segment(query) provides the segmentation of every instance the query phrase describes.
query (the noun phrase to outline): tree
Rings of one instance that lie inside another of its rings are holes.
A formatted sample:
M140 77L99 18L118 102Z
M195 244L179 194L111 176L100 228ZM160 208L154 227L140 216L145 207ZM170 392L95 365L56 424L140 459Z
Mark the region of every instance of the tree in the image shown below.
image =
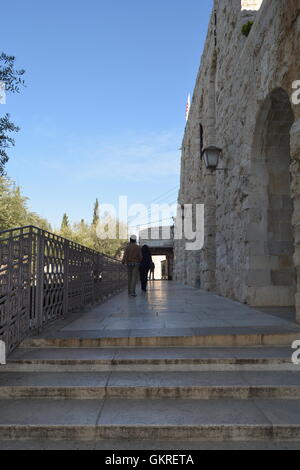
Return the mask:
M33 225L43 229L51 231L51 226L48 221L37 214L28 210L27 204L28 198L22 195L20 188L15 185L8 177L0 176L0 230L5 230L22 226Z
M22 77L26 70L15 70L15 57L6 55L5 53L0 53L0 82L4 83L6 91L13 93L19 93L20 87L25 85L24 81ZM10 121L10 116L7 114L0 119L0 175L4 175L4 168L9 158L6 149L15 145L15 141L10 135L10 133L19 131L19 127Z
M37 214L34 212L28 212L26 218L26 225L32 225L39 228L47 231L52 232L52 228L50 223L49 223L47 219L41 217Z
M100 219L99 225L92 227L92 231L93 249L101 252L109 256L119 258L127 242L127 237L126 239L122 238L123 234L127 232L127 225L109 215L110 214L105 214L104 219ZM115 229L115 234L109 234L109 226Z
M61 236L68 239L72 239L72 228L69 221L68 215L65 213L64 212L63 216L60 229L58 233Z
M4 82L6 91L16 93L20 93L20 86L25 86L25 82L22 78L26 70L17 70L14 68L15 56L9 56L4 53L0 53L0 81Z
M99 202L97 197L94 207L93 216L93 220L92 225L96 227L99 222L100 218L99 211Z
M112 257L120 258L121 253L127 241L126 239L121 239L123 234L127 234L127 226L123 223L116 219L116 220L106 214L102 221L99 215L99 202L97 206L98 199L96 201L93 220L91 224L86 223L84 219L79 222L72 224L71 225L65 213L64 216L60 231L57 233L61 236L69 239L77 243L85 246ZM116 237L112 236L112 235L107 238L103 237L103 233L107 231L109 222L116 227ZM63 223L68 221L68 224Z
M6 114L4 117L0 118L0 174L3 175L4 173L4 167L9 159L6 149L10 147L15 145L14 139L7 134L7 132L11 133L12 132L17 132L21 130L10 121L10 115Z
M70 225L69 223L69 219L66 213L64 213L63 216L61 226L61 231L66 230L64 229L69 229Z

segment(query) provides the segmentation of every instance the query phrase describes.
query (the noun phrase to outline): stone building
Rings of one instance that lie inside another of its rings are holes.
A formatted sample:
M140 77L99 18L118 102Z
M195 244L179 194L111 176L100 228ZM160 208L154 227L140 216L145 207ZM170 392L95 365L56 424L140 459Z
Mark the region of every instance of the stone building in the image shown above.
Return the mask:
M205 242L202 251L186 251L185 240L176 240L174 274L176 280L255 306L297 306L297 318L300 323L300 103L300 93L295 90L295 81L300 80L300 0L215 0L200 68L197 78L182 147L181 178L179 201L180 205L201 203L205 205ZM207 169L201 156L203 149L212 145L221 148L222 152L217 172ZM254 23L247 37L241 33L243 25L250 21Z

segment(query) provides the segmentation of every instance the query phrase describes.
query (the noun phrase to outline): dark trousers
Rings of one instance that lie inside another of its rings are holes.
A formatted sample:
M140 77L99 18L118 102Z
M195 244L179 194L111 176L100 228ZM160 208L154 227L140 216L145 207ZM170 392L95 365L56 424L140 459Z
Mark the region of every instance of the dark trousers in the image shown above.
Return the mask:
M140 267L140 274L141 286L143 290L146 290L147 286L148 277L149 267L141 266Z

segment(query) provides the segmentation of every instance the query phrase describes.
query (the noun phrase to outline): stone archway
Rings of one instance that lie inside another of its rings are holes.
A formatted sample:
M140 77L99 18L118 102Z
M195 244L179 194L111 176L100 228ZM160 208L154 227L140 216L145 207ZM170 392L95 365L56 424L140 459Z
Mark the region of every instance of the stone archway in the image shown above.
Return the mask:
M250 222L247 240L249 244L249 262L247 278L247 297L248 303L255 306L288 307L295 305L296 280L296 272L293 259L294 251L294 237L292 220L293 216L293 201L291 191L291 177L290 168L291 162L290 139L290 133L294 120L294 116L288 94L281 87L271 93L264 103L258 117L252 154L251 169L251 187L249 199Z

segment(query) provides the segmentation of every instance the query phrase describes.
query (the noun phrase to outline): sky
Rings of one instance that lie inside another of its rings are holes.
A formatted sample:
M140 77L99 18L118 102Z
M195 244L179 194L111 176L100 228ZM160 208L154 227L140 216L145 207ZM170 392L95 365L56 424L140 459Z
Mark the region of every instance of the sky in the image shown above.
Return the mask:
M180 149L185 126L185 109L188 93L192 94L203 48L212 6L212 0L67 0L16 0L1 4L1 51L16 57L16 67L25 69L26 87L18 94L7 95L6 104L0 106L0 115L9 112L13 121L22 128L16 136L16 146L9 151L10 160L6 167L7 174L21 187L24 194L30 198L30 209L47 218L54 228L58 228L65 211L73 222L83 219L90 221L96 197L103 204L117 204L119 196L128 196L128 204L138 203L148 205L151 201L176 203L180 173Z

